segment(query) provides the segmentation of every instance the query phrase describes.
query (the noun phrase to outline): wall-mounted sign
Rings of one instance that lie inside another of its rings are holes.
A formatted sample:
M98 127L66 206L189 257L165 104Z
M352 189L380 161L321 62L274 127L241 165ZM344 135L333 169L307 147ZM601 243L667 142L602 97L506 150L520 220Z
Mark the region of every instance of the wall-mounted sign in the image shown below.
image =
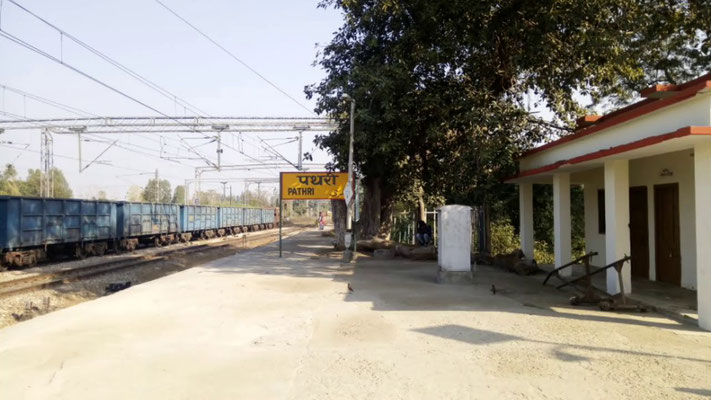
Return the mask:
M669 169L665 168L661 170L660 175L662 177L670 177L674 175L673 171L672 171Z
M280 176L281 198L285 200L321 200L344 199L344 189L347 183L348 174L344 172L282 172Z

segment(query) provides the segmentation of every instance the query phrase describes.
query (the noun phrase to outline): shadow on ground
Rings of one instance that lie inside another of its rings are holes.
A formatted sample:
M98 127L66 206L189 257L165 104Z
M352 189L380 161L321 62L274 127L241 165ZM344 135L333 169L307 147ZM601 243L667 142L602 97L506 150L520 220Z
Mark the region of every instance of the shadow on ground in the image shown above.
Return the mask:
M370 302L373 310L394 311L428 311L445 310L522 313L530 315L609 323L615 323L687 331L701 331L695 327L678 323L655 313L607 313L597 312L579 313L580 309L598 310L593 306L586 307L570 306L569 299L575 292L541 285L539 281L502 271L490 266L477 267L473 284L459 285L443 285L435 282L437 266L435 261L412 261L403 259L383 260L361 255L356 265L340 263L341 253L334 251L330 244L330 238L324 237L317 231L309 231L283 241L283 258L279 258L279 245L276 243L213 262L205 265L205 273L283 275L300 278L326 278L352 285L354 291L346 293L344 300L350 302ZM494 284L497 290L495 295L489 289ZM492 306L493 295L498 301Z
M565 351L565 349L575 349L586 350L596 352L614 353L641 356L680 359L711 364L711 360L647 352L576 344L530 339L518 336L464 326L451 324L415 329L413 331L442 338L459 341L473 345L486 345L511 341L518 341L550 345L554 346L553 353L559 360L569 362L588 361L587 357L571 354ZM694 390L692 389L681 389L677 388L677 390Z

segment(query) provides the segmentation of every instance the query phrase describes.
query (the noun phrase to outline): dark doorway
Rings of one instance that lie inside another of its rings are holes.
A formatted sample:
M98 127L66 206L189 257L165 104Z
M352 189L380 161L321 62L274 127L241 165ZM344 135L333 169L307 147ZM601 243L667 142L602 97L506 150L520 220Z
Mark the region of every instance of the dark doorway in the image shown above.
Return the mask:
M678 183L673 184L655 185L654 190L655 227L656 271L656 280L680 285L681 275L681 267L679 213L679 202Z
M631 272L633 276L649 279L649 243L648 220L647 191L647 186L639 186L637 187L630 187L629 193L630 223L631 267Z

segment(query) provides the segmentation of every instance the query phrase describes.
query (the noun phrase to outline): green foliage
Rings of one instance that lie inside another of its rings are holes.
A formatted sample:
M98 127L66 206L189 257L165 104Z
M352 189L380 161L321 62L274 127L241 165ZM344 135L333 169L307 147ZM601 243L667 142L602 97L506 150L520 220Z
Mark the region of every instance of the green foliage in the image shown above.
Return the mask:
M41 196L41 189L42 171L38 169L29 169L27 178L24 180L18 178L17 171L12 164L7 164L4 171L0 176L0 195L24 196L37 197ZM54 187L53 198L72 198L72 191L62 171L56 168L51 171Z
M544 241L538 241L538 240L534 242L534 258L538 264L554 264L555 262L553 247L552 245Z
M184 185L179 185L175 187L174 195L173 193L172 203L179 204L184 204L185 200L185 198L186 190Z
M367 200L377 203L380 210L390 210L394 202L422 188L428 198L468 204L487 204L495 211L511 210L516 188L500 184L502 179L515 173L514 155L550 137L567 134L575 118L586 111L579 94L595 103L628 101L640 89L662 81L674 83L699 74L710 65L711 47L708 33L711 7L704 1L663 2L647 0L535 1L325 0L319 6L341 9L346 19L318 61L328 76L321 82L306 88L307 97L317 97L316 112L328 114L338 123L338 130L317 138L316 143L335 157L333 168L346 169L350 106L341 96L347 92L356 102L355 162L364 179ZM537 105L554 111L554 123L543 122L530 112L526 101L530 96Z
M7 164L4 170L0 176L0 195L4 195L17 196L21 195L20 186L21 188L21 183L18 179L17 175L17 171L12 164Z
M154 178L150 179L144 188L142 194L142 201L148 202L165 203L171 203L172 198L172 194L170 182L167 180L157 180Z
M520 242L519 237L514 228L509 221L505 219L501 219L491 224L491 246L493 255L502 254L508 254L520 248ZM533 258L540 264L553 264L554 260L553 245L544 240L536 240L534 243L534 251ZM526 254L526 258L532 255Z
M509 220L499 220L491 223L490 233L491 237L491 254L495 255L502 254L508 254L520 248L520 243L519 238Z
M54 198L70 198L74 195L62 171L57 168L55 168L51 171L54 188Z
M143 190L140 186L136 185L131 185L127 191L127 192L125 197L127 201L135 202L139 202L143 201Z

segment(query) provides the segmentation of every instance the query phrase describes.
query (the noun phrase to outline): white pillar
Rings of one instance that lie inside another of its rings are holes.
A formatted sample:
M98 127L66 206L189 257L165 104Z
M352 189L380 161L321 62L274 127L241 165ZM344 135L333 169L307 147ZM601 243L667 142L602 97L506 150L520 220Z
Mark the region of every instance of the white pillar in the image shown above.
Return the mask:
M585 252L588 253L595 251L599 255L592 257L591 262L597 266L601 266L605 264L605 254L604 243L600 243L594 239L600 234L598 216L598 189L601 189L591 182L584 183L584 210L585 232Z
M554 245L555 267L559 267L570 262L572 253L571 238L570 198L570 175L566 173L559 173L553 175L553 192L554 214ZM566 268L559 273L563 276L569 276L573 273L571 268Z
M696 239L697 303L699 325L702 329L711 330L711 246L708 245L711 241L711 201L711 141L694 145L695 204L696 230Z
M533 202L532 183L519 183L519 198L520 236L521 248L527 258L533 258L534 250L534 239L533 216Z
M629 165L628 160L611 160L604 163L605 204L605 221L606 265L631 254L630 245L629 216ZM606 274L606 285L608 293L615 294L620 293L617 272L613 269L607 269ZM626 263L623 269L623 281L625 293L631 293L631 268L630 263Z

